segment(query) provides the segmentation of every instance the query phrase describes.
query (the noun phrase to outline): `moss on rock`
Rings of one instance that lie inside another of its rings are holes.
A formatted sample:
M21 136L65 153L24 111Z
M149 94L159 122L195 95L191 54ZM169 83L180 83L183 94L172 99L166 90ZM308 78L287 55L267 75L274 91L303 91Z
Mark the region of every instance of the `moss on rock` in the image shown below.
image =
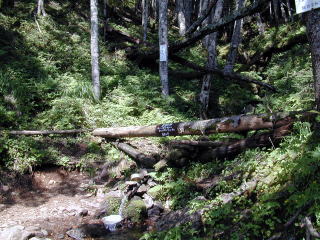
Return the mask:
M146 215L147 210L146 207L145 202L144 204L143 200L131 200L128 205L124 208L123 213L123 217L130 219L133 223L138 223L142 221Z

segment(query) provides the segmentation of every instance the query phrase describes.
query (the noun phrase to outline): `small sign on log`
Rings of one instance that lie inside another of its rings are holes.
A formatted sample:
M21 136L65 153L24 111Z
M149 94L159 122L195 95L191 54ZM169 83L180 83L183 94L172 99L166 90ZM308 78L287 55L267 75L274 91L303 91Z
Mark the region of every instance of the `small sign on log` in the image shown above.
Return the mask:
M313 9L320 8L320 0L295 0L296 8L296 10L297 14L302 13L309 11Z

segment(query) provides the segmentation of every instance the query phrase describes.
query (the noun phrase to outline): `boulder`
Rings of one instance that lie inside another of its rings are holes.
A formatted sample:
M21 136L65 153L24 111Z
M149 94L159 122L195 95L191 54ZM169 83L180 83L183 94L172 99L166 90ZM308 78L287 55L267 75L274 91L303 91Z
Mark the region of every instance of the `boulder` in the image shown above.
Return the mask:
M8 228L0 232L0 239L3 240L26 240L36 235L35 234L28 231L25 230L24 226L14 226L9 228Z
M132 182L133 181L137 181L138 182L142 180L144 176L138 173L134 173L136 174L132 174L130 178Z
M158 185L156 186L155 186L151 188L147 191L147 194L153 198L154 199L159 199L163 193L163 186L159 185Z
M164 215L157 221L156 225L156 229L159 231L164 231L175 227L184 224L190 224L190 228L192 228L198 230L200 229L203 223L202 222L202 217L200 213L198 212L190 213L188 208L170 212Z
M99 238L106 237L110 232L110 231L106 229L103 223L95 223L93 224L84 224L79 226L78 228L72 229L66 232L67 235L72 238L77 240L81 240L87 238Z
M131 200L127 206L123 209L123 217L129 219L134 223L138 223L145 218L146 214L146 206L143 200L139 199L141 200Z
M100 218L100 217L109 215L118 214L119 208L123 197L118 195L114 196L111 195L107 195L104 200L100 205L99 209L97 210L96 211L94 215L95 218Z

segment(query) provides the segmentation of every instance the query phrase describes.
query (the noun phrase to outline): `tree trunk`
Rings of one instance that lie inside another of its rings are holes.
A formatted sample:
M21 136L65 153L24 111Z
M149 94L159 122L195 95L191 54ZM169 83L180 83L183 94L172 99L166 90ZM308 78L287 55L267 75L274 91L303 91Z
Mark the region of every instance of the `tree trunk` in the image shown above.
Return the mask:
M37 13L38 16L43 15L41 16L45 16L47 15L44 8L44 0L38 0Z
M150 126L138 126L126 127L104 128L96 129L91 133L95 136L99 136L107 138L139 137L152 137L150 136L159 137L173 136L192 135L199 135L229 132L242 132L246 131L281 127L290 123L295 120L303 120L307 119L308 121L316 116L316 113L308 112L291 112L287 113L279 113L255 115L242 115L198 121L163 124Z
M265 25L262 21L261 15L260 13L256 13L255 15L257 22L259 34L262 35L265 33Z
M284 19L285 22L288 22L288 19L287 14L284 8L284 4L285 3L281 2L280 3L281 14Z
M104 41L107 41L108 24L109 20L108 11L108 5L107 0L104 0L103 2L103 6L104 22Z
M217 115L218 103L218 96L216 91L214 96L210 96L211 86L213 79L213 74L208 74L204 76L200 96L200 115L201 119L207 119L212 116ZM218 33L215 32L207 36L206 46L208 53L208 57L207 68L217 68L216 54L216 50L217 38ZM214 22L218 21L221 17L223 8L223 0L218 0L216 4L215 10L211 16L210 22ZM210 109L214 111L212 112L215 114L210 115L208 111ZM209 103L211 103L210 106L209 108Z
M43 136L50 135L70 135L75 134L86 133L91 131L93 131L89 129L83 130L85 129L77 129L75 130L35 130L30 130L12 131L0 131L0 135L4 134L13 135L19 135L32 136L39 135Z
M229 73L234 71L233 70L236 59L238 51L238 48L241 42L241 32L243 24L243 19L242 19L235 21L233 34L230 46L230 48L226 64L224 70L224 71ZM237 5L237 10L243 8L245 0L238 0Z
M148 26L149 10L149 0L142 0L142 18L143 34L143 42L145 43L147 39Z
M306 18L307 33L308 35L311 51L313 70L315 97L316 108L319 112L320 110L320 9L316 9L310 11L305 14Z
M288 13L290 21L293 21L293 15L291 5L290 0L286 0L288 11Z
M145 167L149 167L152 168L153 166L157 161L157 160L152 157L148 156L147 156L136 149L128 144L120 142L112 142L111 144L117 148L125 153L136 161L137 163L138 164Z
M98 0L90 0L91 18L91 56L92 72L93 92L94 97L96 101L100 100L100 94L101 96L100 89L100 79L99 58L99 46L98 42L99 40L98 19Z
M178 17L179 33L182 36L184 36L191 23L191 17L192 13L193 1L191 0L176 0L176 9Z
M161 0L159 3L159 47L160 51L159 68L160 78L162 85L162 92L163 96L169 96L169 90L168 69L168 30L167 26L168 24L167 20L168 0Z
M279 0L272 0L273 7L273 11L275 19L276 24L280 23L279 22Z
M249 6L233 12L216 23L207 25L207 26L201 28L190 36L180 41L170 44L169 50L170 54L175 53L187 47L191 46L211 33L218 31L234 21L242 18L249 15L253 15L254 13L262 11L266 6L270 0L259 0ZM140 49L133 49L129 54L128 52L128 57L132 59L140 59L140 61L145 60L153 60L158 58L159 54L159 47L155 47L151 49L153 50L148 51Z

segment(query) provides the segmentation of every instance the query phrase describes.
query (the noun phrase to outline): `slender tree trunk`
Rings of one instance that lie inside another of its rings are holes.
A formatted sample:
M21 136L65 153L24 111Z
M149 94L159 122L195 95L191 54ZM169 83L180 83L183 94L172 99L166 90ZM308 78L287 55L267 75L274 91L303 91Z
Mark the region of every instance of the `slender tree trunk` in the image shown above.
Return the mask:
M178 17L179 32L181 36L185 35L186 31L189 27L191 23L191 17L192 13L193 1L191 0L176 0L176 9Z
M286 4L288 9L288 13L290 21L293 21L293 17L291 5L290 0L286 0Z
M238 19L240 20L235 21L233 34L230 46L230 49L227 60L224 70L226 72L232 72L234 67L234 66L238 51L238 48L241 42L241 32L243 24L243 19ZM245 0L238 0L237 7L237 9L239 9L243 8Z
M168 4L168 0L161 0L159 3L159 41L160 55L159 66L160 78L162 85L162 93L165 97L169 95L169 90L168 69L168 31L167 26L168 28L167 16Z
M44 8L44 0L38 0L37 13L38 16L43 15L41 16L45 16L47 15Z
M100 98L100 79L99 58L99 47L98 43L99 39L98 22L98 0L90 0L91 18L91 57L92 71L93 91L94 96L95 100L99 100Z
M273 7L273 11L276 23L277 25L279 22L279 0L272 0Z
M312 58L313 72L314 81L315 97L316 108L319 112L320 110L320 9L315 9L305 13L307 30L311 51Z
M147 38L148 26L149 10L149 0L142 0L142 18L143 34L143 42L146 42Z
M284 4L285 3L281 2L280 3L281 14L283 18L285 21L286 22L288 22L288 19L287 14L284 8Z
M103 2L103 6L104 22L104 41L107 41L108 24L109 20L108 11L108 5L107 0L104 0Z
M158 19L159 4L159 0L152 0L151 5L153 17L154 19Z
M260 13L256 13L255 16L257 21L258 29L259 32L261 36L262 35L265 33L265 26L263 22L262 23L261 15Z
M211 86L214 77L213 74L208 74L204 76L200 96L200 115L201 119L207 119L212 116L209 114L209 110L213 110L214 113L217 113L218 105L218 93L214 91L214 96L210 95L210 91L212 91ZM214 32L208 36L205 43L208 53L208 57L207 68L217 68L216 53L217 37L218 33ZM215 11L211 15L210 22L214 22L218 21L221 17L223 8L223 0L217 0ZM212 114L215 115L217 114Z

